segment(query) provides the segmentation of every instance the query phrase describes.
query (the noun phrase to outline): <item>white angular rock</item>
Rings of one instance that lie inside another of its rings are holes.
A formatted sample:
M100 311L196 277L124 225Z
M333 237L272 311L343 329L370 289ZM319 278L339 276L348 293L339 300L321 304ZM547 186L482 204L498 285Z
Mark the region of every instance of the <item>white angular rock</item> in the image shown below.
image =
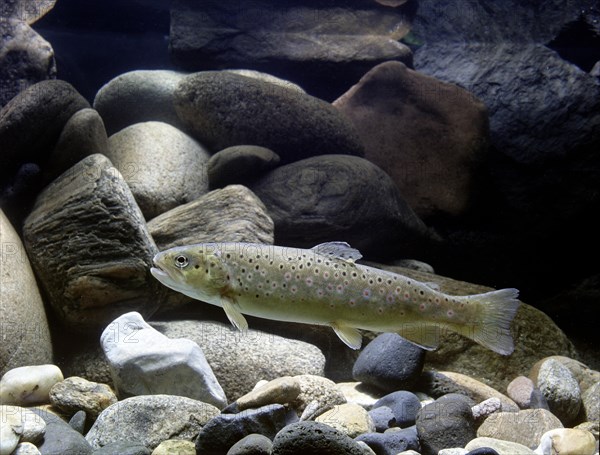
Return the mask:
M54 365L49 364L45 365L26 366L15 368L6 372L0 381L0 403L7 405L28 405L44 403L49 403L49 392L53 385L63 380L63 375L60 369Z
M101 345L109 363L114 384L120 397L143 395L165 394L186 397L214 405L221 409L228 403L225 395L201 349L195 342L187 339L171 339L163 335L146 323L138 312L130 312L121 316L108 325L101 336Z

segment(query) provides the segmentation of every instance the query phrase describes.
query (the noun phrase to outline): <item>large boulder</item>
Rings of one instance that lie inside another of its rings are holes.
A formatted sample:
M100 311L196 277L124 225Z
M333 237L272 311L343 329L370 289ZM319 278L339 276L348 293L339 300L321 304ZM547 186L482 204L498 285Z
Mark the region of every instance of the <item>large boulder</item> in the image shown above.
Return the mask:
M441 213L454 216L464 213L475 195L477 172L487 147L488 118L486 108L482 102L460 87L442 82L409 69L401 62L387 62L378 65L361 78L359 82L332 104L351 119L365 147L365 157L386 171L398 186L404 197L416 213L423 217Z
M0 314L0 324L2 328L3 341L0 345L0 376L14 368L28 365L49 364L53 361L53 352L48 323L42 299L28 258L21 240L5 215L0 209L0 300L2 307Z
M143 216L122 176L103 155L91 155L63 174L41 193L23 228L25 245L36 274L48 297L48 302L69 329L86 332L104 327L119 315L128 311L138 311L147 317L153 313L159 305L162 286L151 277L149 269L157 249L147 230Z
M333 99L373 66L387 60L411 61L411 49L398 41L410 30L410 21L416 8L411 4L399 6L372 1L341 0L334 3L310 2L289 4L271 0L254 0L243 5L233 0L220 1L212 0L200 4L184 0L178 0L172 3L171 15L170 49L174 63L189 70L220 68L248 68L272 72L276 75L297 82L310 92L325 99Z
M256 145L268 148L279 155L283 164L311 156L335 153L354 155L362 155L363 147L350 124L340 112L328 103L294 89L225 71L207 71L186 76L178 85L174 97L176 111L189 133L213 152L236 145Z
M378 167L367 160L357 157L337 155L327 155L307 159L276 168L249 186L264 203L275 224L275 236L279 244L311 247L319 243L335 240L348 242L364 254L405 254L421 252L419 248L433 240L433 236L405 201L390 177Z

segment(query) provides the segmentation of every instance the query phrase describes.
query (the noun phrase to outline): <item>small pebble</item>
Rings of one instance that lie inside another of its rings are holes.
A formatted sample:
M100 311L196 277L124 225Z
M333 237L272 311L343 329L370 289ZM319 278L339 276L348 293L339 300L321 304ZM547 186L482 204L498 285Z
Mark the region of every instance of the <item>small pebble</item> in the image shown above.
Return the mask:
M41 455L41 453L35 445L29 442L22 442L24 443L19 443L16 448L12 453L11 455Z
M36 404L45 404L49 403L49 392L53 385L63 380L63 375L60 369L54 365L46 364L48 365L27 366L15 368L6 372L0 381L0 402L7 405L28 406Z
M296 399L301 391L300 385L298 380L289 376L284 376L265 383L256 387L250 392L240 397L233 403L226 407L223 412L239 412L251 408L256 408L271 404L286 404Z
M196 452L194 442L185 440L171 439L173 440L167 440L162 442L152 451L151 455L196 455Z
M315 417L336 405L345 404L346 400L343 394L338 388L334 382L324 377L309 374L299 375L294 377L299 383L301 391L297 397L290 405L303 420L314 419ZM304 414L305 409L311 403L312 412L310 416Z
M588 388L582 395L582 413L581 420L592 421L598 422L600 419L600 382L596 382L596 383Z
M469 451L482 448L490 448L495 450L500 455L537 455L534 451L523 445L514 442L485 437L477 437L464 446Z
M382 397L373 405L373 409L383 406L390 408L394 414L397 426L404 428L414 425L417 414L421 409L421 404L417 396L410 392L406 391L396 391Z
M567 367L557 360L549 358L539 366L537 373L536 384L546 399L551 412L555 415L566 425L572 423L577 416L579 412L581 404L581 395L579 385L573 374Z
M286 408L280 404L274 404L255 409L249 409L237 414L219 414L207 422L200 431L196 439L196 449L198 453L224 453L240 439L247 435L254 433L259 433L270 438L274 437L288 422L289 416Z
M576 455L594 455L596 448L596 440L591 432L577 429L562 428L552 430L545 433L540 440L540 444L536 450L537 455L571 454Z
M422 371L425 359L425 351L394 333L383 333L370 342L361 352L354 365L352 374L354 379L379 388L384 391L389 392L411 388L417 381Z
M443 449L438 452L438 455L465 455L469 452L465 449L463 448L446 448L448 449Z
M363 449L352 439L343 433L327 425L312 421L303 421L288 425L279 432L273 440L273 448L272 453L278 455L332 454L357 455L364 455Z
M232 446L227 453L227 455L270 455L272 450L272 441L264 435L254 433L244 437Z
M562 428L562 424L558 418L548 411L543 409L530 409L526 410L522 410L516 413L506 412L500 412L490 415L481 425L477 431L477 436L495 438L518 443L533 449L537 446L540 439L543 434L548 431L557 428Z
M499 399L494 397L495 398L490 398L472 407L473 417L480 422L492 414L500 411L502 407L502 403Z
M381 406L372 410L368 412L374 423L375 427L375 431L379 432L383 432L389 428L397 426L396 418L394 414L390 408L386 406Z
M353 439L361 434L375 431L375 425L372 418L366 410L359 405L346 403L347 404L338 405L318 416L314 421L326 424L342 432Z
M524 376L518 376L507 386L507 395L522 409L532 409L536 408L549 409L547 402L540 390L535 387L535 385L531 379Z
M50 402L60 410L69 414L82 410L94 420L105 409L118 401L116 396L112 390L108 385L89 381L83 378L74 376L57 383L50 389Z
M421 454L426 455L436 455L440 450L445 448L462 447L476 436L475 423L469 402L463 397L458 396L436 401L423 407L417 415L416 426L421 444Z
M87 416L85 411L78 411L73 415L69 421L69 426L79 433L84 434L85 430L85 425Z
M465 455L499 455L498 451L490 447L482 447L471 450Z
M419 450L419 440L415 427L404 429L395 428L388 430L383 433L367 433L359 436L354 440L366 443L377 455L395 455L399 452L410 450Z
M118 441L113 441L98 449L94 450L93 455L150 455L152 451L138 441L128 441L120 440Z
M336 384L339 390L341 391L348 402L357 404L368 410L372 409L374 403L378 400L381 395L381 391L373 386L370 386L361 382L345 382Z
M0 454L5 455L11 454L17 446L23 433L23 424L20 409L15 406L6 406L2 405L0 408Z

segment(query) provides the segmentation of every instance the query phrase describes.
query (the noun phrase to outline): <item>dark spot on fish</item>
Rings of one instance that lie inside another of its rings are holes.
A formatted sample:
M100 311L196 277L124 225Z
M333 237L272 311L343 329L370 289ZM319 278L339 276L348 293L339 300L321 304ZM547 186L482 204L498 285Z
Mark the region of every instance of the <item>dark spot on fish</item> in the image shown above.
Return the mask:
M200 267L197 263L194 268L197 269L201 268Z
M381 283L383 281L381 277L378 277L377 280L378 283Z

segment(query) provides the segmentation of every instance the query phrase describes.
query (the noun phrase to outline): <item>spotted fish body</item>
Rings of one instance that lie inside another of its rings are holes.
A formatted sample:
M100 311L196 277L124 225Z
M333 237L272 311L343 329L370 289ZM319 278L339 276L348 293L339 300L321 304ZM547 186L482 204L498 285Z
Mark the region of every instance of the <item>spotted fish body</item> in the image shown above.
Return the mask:
M355 350L360 347L362 339L359 329L381 332L394 332L427 349L436 349L441 333L448 330L459 333L500 354L509 355L513 350L513 341L510 332L510 324L518 308L518 290L506 289L470 296L452 296L440 292L429 285L404 276L355 263L362 255L344 242L330 242L308 249L302 249L250 243L208 243L173 248L157 254L154 259L155 267L151 269L152 274L165 285L190 297L223 307L230 321L239 329L247 329L247 323L242 314L277 320L331 326L343 342Z

